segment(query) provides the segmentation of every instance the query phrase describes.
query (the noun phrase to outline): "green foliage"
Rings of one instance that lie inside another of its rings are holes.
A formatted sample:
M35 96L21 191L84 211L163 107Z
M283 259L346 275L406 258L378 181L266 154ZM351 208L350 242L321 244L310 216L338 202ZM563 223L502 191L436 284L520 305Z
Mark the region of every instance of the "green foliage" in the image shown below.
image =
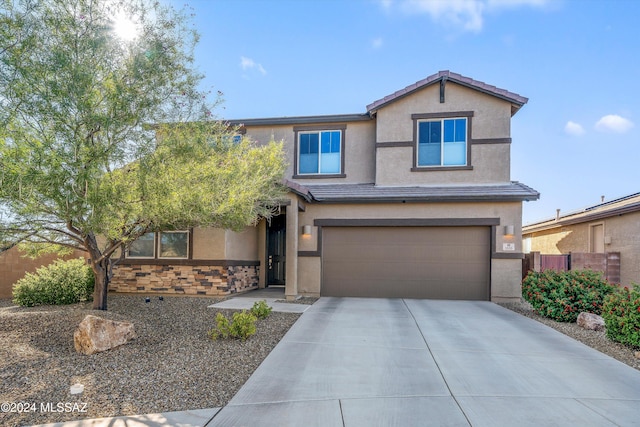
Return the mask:
M39 268L35 274L28 273L13 286L13 303L23 306L71 304L90 300L94 286L94 274L83 258L65 261L57 260L51 265Z
M631 290L627 287L619 288L613 293L608 295L605 299L603 306L602 313L605 323L607 336L611 339L629 346L640 348L640 287L635 284Z
M259 319L264 319L269 316L272 310L272 307L268 306L265 300L255 302L250 310L251 314L252 314Z
M63 246L87 250L96 276L95 308L106 309L106 283L113 253L147 232L209 226L239 230L263 217L268 218L285 193L281 183L285 167L282 145L274 142L257 144L244 137L238 144L232 142L237 130L211 115L222 95L211 95L198 89L203 77L195 70L193 53L197 39L188 11L174 9L165 2L153 0L0 0L0 249L21 241L56 248ZM134 40L123 40L114 30L117 16L125 16L136 22L140 32Z
M243 310L242 312L237 312L233 314L231 322L221 313L216 314L216 327L209 332L209 335L214 341L220 337L225 338L233 338L245 340L250 336L256 333L256 324L257 319L254 315Z
M575 322L580 312L601 313L604 297L614 291L614 287L602 278L601 273L587 270L560 271L546 270L542 272L530 272L522 283L522 294L525 300L529 302L538 314L562 322Z

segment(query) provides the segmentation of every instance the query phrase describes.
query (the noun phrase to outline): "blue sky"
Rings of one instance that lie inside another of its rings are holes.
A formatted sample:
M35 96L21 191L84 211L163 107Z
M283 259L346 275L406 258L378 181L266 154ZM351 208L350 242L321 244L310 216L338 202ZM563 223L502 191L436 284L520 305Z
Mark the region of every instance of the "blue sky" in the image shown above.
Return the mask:
M530 101L513 117L511 178L524 183L541 192L540 200L523 204L524 224L554 216L557 207L564 213L612 199L640 191L640 1L631 0L344 0L271 0L171 0L178 6L188 5L202 38L196 52L197 68L206 75L206 87L223 93L225 102L216 114L224 119L358 113L365 113L367 104L439 71L449 70L528 97Z

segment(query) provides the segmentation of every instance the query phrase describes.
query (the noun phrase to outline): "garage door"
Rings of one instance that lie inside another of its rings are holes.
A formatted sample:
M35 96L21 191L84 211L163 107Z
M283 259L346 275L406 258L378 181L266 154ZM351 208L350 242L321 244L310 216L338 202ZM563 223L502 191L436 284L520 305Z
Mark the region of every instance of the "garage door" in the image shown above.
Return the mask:
M488 300L490 296L490 227L323 227L322 280L321 294L326 296L383 297Z

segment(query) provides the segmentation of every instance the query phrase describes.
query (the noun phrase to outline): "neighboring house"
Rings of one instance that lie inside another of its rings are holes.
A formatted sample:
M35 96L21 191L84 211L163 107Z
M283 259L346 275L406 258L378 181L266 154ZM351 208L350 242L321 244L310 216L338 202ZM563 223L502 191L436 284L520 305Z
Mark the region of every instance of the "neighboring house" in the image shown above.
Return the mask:
M595 253L620 252L620 284L627 286L636 283L640 283L640 192L631 195L595 205L582 210L562 215L558 214L555 218L527 225L523 229L523 243L527 252L534 251L544 254L567 254L573 252Z
M133 246L112 280L111 290L141 292L162 291L212 295L236 292L258 286L284 285L287 298L303 295L501 300L520 299L522 202L539 199L539 192L510 179L511 118L527 101L526 97L447 71L442 71L368 105L364 114L231 120L247 136L259 142L283 139L290 164L285 177L290 190L287 202L280 207L280 214L240 233L216 229L195 229L190 231L150 234Z

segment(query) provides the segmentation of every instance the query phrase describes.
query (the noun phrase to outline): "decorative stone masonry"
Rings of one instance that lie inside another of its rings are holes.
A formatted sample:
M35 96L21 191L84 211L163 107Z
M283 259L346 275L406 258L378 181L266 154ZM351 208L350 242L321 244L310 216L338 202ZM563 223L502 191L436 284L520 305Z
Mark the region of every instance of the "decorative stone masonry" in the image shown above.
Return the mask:
M109 291L118 292L183 294L194 295L222 296L258 288L259 266L181 265L160 265L126 264L114 267L114 275L109 285Z

